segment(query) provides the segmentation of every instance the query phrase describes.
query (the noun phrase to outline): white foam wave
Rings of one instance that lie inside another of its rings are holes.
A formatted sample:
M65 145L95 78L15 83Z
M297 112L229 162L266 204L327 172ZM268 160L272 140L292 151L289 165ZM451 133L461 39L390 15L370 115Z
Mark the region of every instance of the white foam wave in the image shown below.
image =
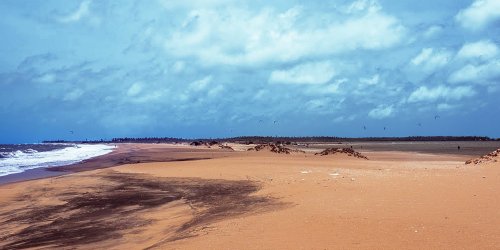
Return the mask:
M23 172L29 169L44 167L61 166L76 163L87 159L106 154L111 152L114 146L98 144L94 145L84 144L80 144L76 145L69 145L65 148L56 150L41 152L34 150L28 150L11 152L3 156L7 158L0 158L0 176Z

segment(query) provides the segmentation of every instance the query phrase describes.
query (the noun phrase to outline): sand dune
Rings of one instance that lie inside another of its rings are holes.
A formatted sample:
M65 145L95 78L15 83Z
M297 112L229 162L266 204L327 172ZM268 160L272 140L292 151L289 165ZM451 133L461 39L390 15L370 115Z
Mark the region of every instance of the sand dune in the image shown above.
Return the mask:
M485 164L493 162L497 162L500 158L500 149L497 149L497 150L477 158L466 161L465 164Z

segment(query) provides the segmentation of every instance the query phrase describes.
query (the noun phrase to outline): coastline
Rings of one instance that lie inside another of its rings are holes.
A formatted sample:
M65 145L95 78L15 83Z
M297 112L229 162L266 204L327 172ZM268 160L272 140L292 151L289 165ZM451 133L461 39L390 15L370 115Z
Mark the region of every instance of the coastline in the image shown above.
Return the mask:
M22 144L2 145L6 148L2 148L2 159L0 159L0 170L2 170L0 178L0 185L19 181L36 179L60 175L63 174L56 172L54 167L63 166L79 165L91 159L99 157L103 157L117 150L116 145L104 144L85 145L70 143L36 143L34 144ZM72 169L66 169L70 172L74 172Z
M186 145L183 146L171 144L150 144L122 143L116 145L117 147L110 153L84 160L80 162L68 165L30 169L23 172L4 176L0 176L0 186L14 183L53 177L75 173L113 167L126 164L132 164L148 162L188 161L210 159L216 157L224 157L228 155L228 152L221 151L217 151L213 149L208 149L190 148Z
M48 178L55 177L67 174L70 174L70 172L62 172L50 171L45 168L37 168L33 169L29 169L23 172L2 176L0 176L0 186L11 184L28 181Z

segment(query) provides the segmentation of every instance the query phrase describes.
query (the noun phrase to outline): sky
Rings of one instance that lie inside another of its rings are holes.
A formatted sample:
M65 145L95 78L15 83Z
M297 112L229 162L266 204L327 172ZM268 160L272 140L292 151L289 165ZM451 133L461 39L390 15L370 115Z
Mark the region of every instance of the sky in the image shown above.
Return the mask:
M354 137L377 136L464 135L500 137L500 0L400 0L314 1L158 0L144 1L42 0L29 1L1 0L0 8L0 143L20 143L59 139L76 140L122 137L157 137L209 138L251 135L280 136L331 136Z

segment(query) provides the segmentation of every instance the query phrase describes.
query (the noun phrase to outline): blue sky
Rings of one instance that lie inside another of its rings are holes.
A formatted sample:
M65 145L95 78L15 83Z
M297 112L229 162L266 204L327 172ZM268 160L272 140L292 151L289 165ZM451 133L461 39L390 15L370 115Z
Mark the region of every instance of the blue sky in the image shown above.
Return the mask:
M0 4L0 143L35 142L46 139L94 139L130 136L215 137L246 135L321 135L344 136L475 135L500 137L500 0L453 0L391 1L387 0L329 1L260 1L206 0L184 1L170 0L132 1L32 1L2 0Z

